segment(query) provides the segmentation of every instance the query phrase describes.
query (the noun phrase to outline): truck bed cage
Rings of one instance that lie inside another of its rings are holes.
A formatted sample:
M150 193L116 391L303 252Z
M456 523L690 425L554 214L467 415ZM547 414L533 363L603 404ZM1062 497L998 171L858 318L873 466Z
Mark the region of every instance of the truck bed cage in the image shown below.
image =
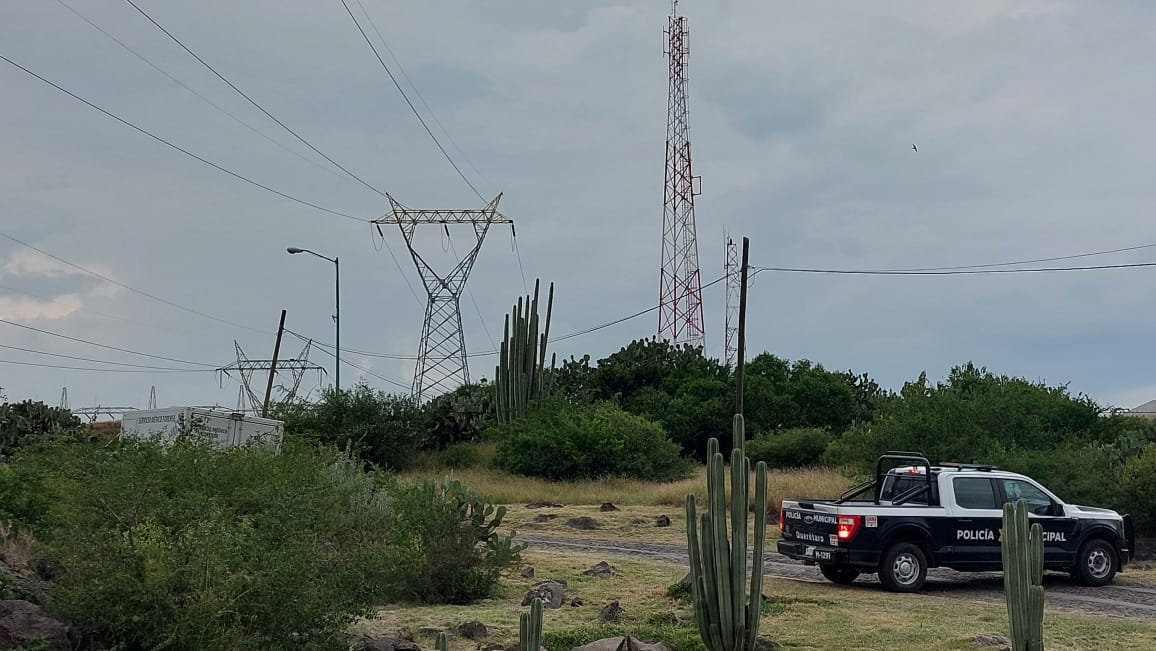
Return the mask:
M933 481L930 462L923 453L915 452L889 451L877 459L873 496L875 504L880 504L882 485L883 467L884 461L905 462L923 468L927 486L921 488L918 492L927 491L929 501L932 494L932 485ZM912 498L917 492L907 491L912 494L905 494L901 496L906 501Z
M942 468L958 470L967 470L990 471L999 469L997 466L989 464L975 464L948 462L943 462L937 465Z

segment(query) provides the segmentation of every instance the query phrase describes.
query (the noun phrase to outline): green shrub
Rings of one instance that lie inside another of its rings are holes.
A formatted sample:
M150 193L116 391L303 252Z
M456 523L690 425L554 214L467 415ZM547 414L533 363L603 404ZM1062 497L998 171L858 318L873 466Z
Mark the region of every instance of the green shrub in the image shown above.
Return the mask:
M1125 508L1135 519L1138 532L1148 535L1156 534L1156 445L1151 445L1139 456L1126 465L1123 472L1123 484Z
M0 403L0 457L12 455L24 446L61 438L73 438L79 435L81 420L67 410L48 406L41 402L28 400L17 403Z
M178 445L165 450L154 444L125 442L114 446L54 445L15 462L47 473L42 484L30 490L46 490L52 499L35 535L64 571L51 588L52 609L70 622L97 627L109 640L130 648L205 649L209 648L324 649L351 623L378 602L386 574L384 542L392 519L391 497L355 462L334 455L288 449L280 457L249 449L218 453L204 444Z
M459 443L450 446L439 456L441 464L447 468L456 469L480 466L482 462L482 455L478 445L467 443Z
M434 603L465 604L492 595L502 573L518 564L523 545L514 545L514 532L502 537L496 533L506 511L471 493L454 480L437 485L432 481L410 484L392 480L385 485L393 499L395 520L389 538L389 577L386 583L386 596L394 600Z
M628 413L610 403L599 403L592 405L549 405L519 420L490 429L498 443L496 465L507 472L556 480L588 479L606 476L624 476L642 480L671 481L688 477L692 470L692 462L681 457L679 447L667 437L661 426L640 416Z
M755 438L746 444L746 453L752 464L765 460L769 468L796 468L818 465L833 438L824 430L812 428L791 428Z
M996 464L1003 469L1024 474L1041 483L1065 502L1090 506L1117 509L1124 507L1124 496L1121 482L1123 465L1116 461L1112 453L1096 446L1069 444L1041 450L1019 450L998 452L983 461ZM1088 468L1095 468L1096 472L1088 472ZM1073 459L1079 459L1079 463L1073 463Z
M332 446L342 450L348 447L366 462L388 470L400 470L409 467L414 461L422 439L423 413L410 397L391 395L371 388L365 384L358 384L351 388L339 390L326 389L321 400L315 403L280 403L271 410L270 416L284 421L286 440L296 440Z

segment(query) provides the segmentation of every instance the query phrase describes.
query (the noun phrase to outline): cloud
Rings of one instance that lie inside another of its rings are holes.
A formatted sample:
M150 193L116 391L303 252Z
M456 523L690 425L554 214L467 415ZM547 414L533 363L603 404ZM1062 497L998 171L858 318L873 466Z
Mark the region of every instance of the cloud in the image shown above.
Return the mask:
M695 209L704 279L722 275L722 232L750 236L755 265L864 268L954 265L1056 255L1156 241L1145 212L1153 197L1146 164L1156 141L1148 117L1156 105L1142 66L1156 51L1143 29L1155 16L1148 5L1092 6L1069 2L994 0L954 4L907 1L829 5L736 0L714 4L680 3L691 27L690 112L694 165L704 184ZM187 158L3 66L5 147L0 154L0 219L3 230L130 285L246 327L207 319L77 275L13 247L0 264L6 282L46 296L78 296L60 329L105 343L205 363L228 362L235 339L256 356L268 355L281 308L293 330L332 344L333 271L322 261L284 254L285 246L304 246L342 259L342 342L347 348L414 356L426 298L397 230L385 233L402 269L374 246L368 227L288 202ZM461 302L469 351L487 351L526 276L556 282L554 332L569 333L644 309L657 301L667 74L662 48L668 4L436 1L366 5L437 117L427 123L487 199L502 190L502 211L516 220L520 263L506 228L490 231ZM893 387L925 370L934 378L969 358L1010 373L1064 382L1101 396L1150 385L1146 328L1156 317L1148 273L1138 270L1045 275L893 278L759 274L751 286L749 349L866 371ZM155 17L300 134L372 184L416 208L481 207L424 132L339 5L263 0L242 4L214 0L149 8ZM0 6L0 41L11 56L73 91L223 166L306 200L371 219L387 211L386 200L331 167L237 96L140 18L117 3L92 3L81 10L165 69L312 163L286 153L176 86L52 3L7 3ZM158 381L170 403L232 403L235 387L220 390L203 377L70 374L30 370L8 394L54 397L63 383L85 401L130 402ZM655 334L656 314L557 344L558 355L603 357L635 337ZM722 354L722 285L705 291L709 352ZM441 268L454 258L437 227L419 233L415 244ZM357 357L376 372L409 384L414 360ZM62 312L66 305L9 300L4 309ZM135 362L141 359L69 344L67 352ZM472 377L491 375L492 358L471 358ZM1150 251L1102 259L1147 262ZM16 337L46 350L64 344ZM454 231L460 254L470 237Z

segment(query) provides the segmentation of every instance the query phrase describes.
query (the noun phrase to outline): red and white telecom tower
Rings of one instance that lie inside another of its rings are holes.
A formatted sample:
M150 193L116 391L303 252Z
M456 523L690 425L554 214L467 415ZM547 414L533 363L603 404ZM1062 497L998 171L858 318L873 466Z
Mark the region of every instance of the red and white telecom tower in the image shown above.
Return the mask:
M695 187L696 178L692 173L689 136L687 92L689 48L686 18L678 15L676 0L669 21L666 46L669 63L669 83L660 292L659 337L677 344L704 345L704 326L694 208L694 198L699 192Z

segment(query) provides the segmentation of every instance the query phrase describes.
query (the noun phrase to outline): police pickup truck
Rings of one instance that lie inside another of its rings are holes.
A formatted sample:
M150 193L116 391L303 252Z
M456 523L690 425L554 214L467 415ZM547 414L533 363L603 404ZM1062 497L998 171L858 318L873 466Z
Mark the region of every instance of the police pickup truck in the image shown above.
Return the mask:
M1024 498L1029 506L1031 522L1042 524L1046 570L1068 571L1080 584L1105 586L1128 561L1135 542L1131 517L1111 510L1067 504L1029 477L985 465L944 463L934 466L920 453L892 452L878 458L875 479L854 487L835 500L807 499L783 499L780 513L778 553L819 567L823 575L833 583L850 584L861 574L877 573L884 589L909 593L922 589L929 567L945 567L960 571L1001 571L1002 504ZM884 472L884 465L906 464Z

